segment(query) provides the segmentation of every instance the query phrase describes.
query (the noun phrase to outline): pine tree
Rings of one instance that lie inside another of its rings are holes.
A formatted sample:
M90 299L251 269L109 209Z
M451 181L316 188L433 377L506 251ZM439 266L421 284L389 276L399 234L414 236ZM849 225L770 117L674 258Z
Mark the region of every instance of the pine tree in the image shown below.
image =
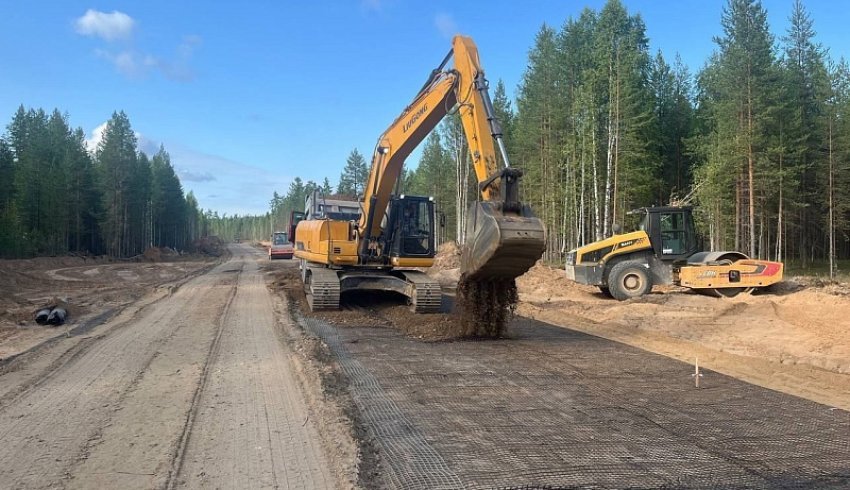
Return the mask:
M17 215L17 210L14 203L14 184L15 166L14 155L11 148L5 140L0 137L0 257L12 257L17 255L16 247L18 240L17 234L18 230Z
M796 1L790 18L790 25L783 41L784 49L782 95L777 104L782 104L781 126L783 157L783 205L793 211L791 225L800 228L799 242L784 244L794 254L806 261L808 251L822 244L824 218L828 213L829 205L823 191L828 170L829 134L831 120L824 105L830 97L830 84L823 48L814 41L815 32L810 17L800 1ZM788 199L789 194L795 198Z
M128 255L140 254L152 243L151 232L151 189L152 173L150 160L144 152L139 152L132 166L129 181L127 197L128 203L128 211L127 215L128 225Z
M284 216L287 216L293 210L304 211L305 199L307 194L307 190L301 178L296 176L291 183L284 199Z
M20 229L19 251L27 255L34 253L44 253L49 246L45 231L48 225L49 218L48 197L42 182L49 174L48 169L49 159L48 155L47 116L43 110L32 110L26 111L20 106L9 127L9 139L17 161L14 182L15 205Z
M673 68L674 83L673 94L674 103L670 131L674 133L672 153L667 157L672 157L674 161L674 171L667 173L668 187L672 190L684 192L685 189L689 188L692 181L692 171L693 161L686 149L686 141L693 135L694 111L691 75L687 67L682 61L678 52L675 57ZM661 139L664 139L667 129L660 127Z
M832 89L828 105L830 117L834 117L835 146L836 150L829 169L828 187L832 203L829 214L830 250L830 270L833 275L838 269L836 259L850 257L850 67L842 57L833 67L831 71Z
M186 216L182 186L174 170L168 153L162 145L157 153L152 157L150 164L151 183L150 192L150 204L152 228L152 241L155 246L182 249L189 245L183 232Z
M117 256L128 256L130 251L128 221L130 203L128 194L133 171L137 157L137 139L133 132L128 117L121 111L113 114L108 122L96 154L103 206L101 225L104 240L108 253Z
M560 215L556 208L560 203L557 188L552 185L559 182L558 171L560 164L560 121L564 117L558 106L558 80L556 32L545 24L537 33L534 46L529 56L528 68L522 79L517 102L518 111L513 130L514 145L517 158L514 164L525 171L521 198L533 206L536 212L550 231L558 228ZM557 233L548 233L550 242L547 248L547 257L559 247L552 247L552 240L557 239Z
M602 92L608 100L606 110L603 114L606 157L602 232L603 236L609 236L612 223L625 213L630 201L646 202L651 199L657 186L658 164L652 148L656 145L654 127L653 98L648 86L650 63L645 27L640 16L630 16L624 6L617 0L609 0L600 12L594 35L594 54L597 77L603 79Z
M365 159L356 148L351 151L346 161L346 164L342 172L337 189L337 193L342 195L354 197L362 197L368 176L368 172Z
M193 192L189 191L186 195L185 200L185 215L184 234L183 241L186 247L192 244L202 236L202 227L203 213L199 208L197 199L195 197ZM257 239L252 236L251 239ZM244 233L239 234L244 236Z
M527 172L522 194L548 227L547 259L553 260L567 248L609 234L613 221L620 221L631 206L649 204L659 193L661 175L658 151L660 131L656 122L655 99L649 83L650 61L644 24L639 15L630 15L618 0L610 0L599 13L586 8L577 19L568 19L559 34L545 26L538 34L519 90L513 134L517 164Z
M97 246L97 211L99 207L97 190L94 185L95 181L93 163L85 145L85 133L79 128L72 134L67 156L66 176L67 187L65 195L68 214L69 239L68 244L69 249L78 252L95 250Z
M601 213L598 196L598 154L596 144L599 127L602 84L597 81L591 49L597 22L597 13L585 7L578 19L568 19L558 36L559 82L561 87L559 105L567 115L563 125L564 139L562 146L563 164L564 212L562 218L562 233L564 237L564 248L579 246L601 235Z
M770 197L771 188L764 177L771 169L772 165L768 165L771 127L775 119L774 103L778 84L772 36L769 31L765 11L760 2L753 0L729 0L721 19L724 35L715 39L720 51L710 60L701 79L705 105L704 116L711 118L709 125L714 134L702 140L711 144L702 147L702 156L705 165L710 165L712 160L728 167L700 173L703 177L718 176L724 180L708 181L701 191L705 199L726 200L735 203L732 228L735 249L745 251L752 257L760 256L768 247L757 247L757 243L762 243L764 224L767 220L765 204ZM717 208L710 213L714 229L726 229L726 213ZM734 175L735 181L732 194L726 191L725 178L726 174ZM718 245L723 240L718 236Z
M667 63L659 50L654 60L649 82L654 98L654 115L657 126L656 150L660 168L658 183L658 191L655 202L665 203L672 198L683 197L687 194L690 183L690 161L685 151L685 142L691 135L693 112L690 90L690 76L677 53L673 67Z

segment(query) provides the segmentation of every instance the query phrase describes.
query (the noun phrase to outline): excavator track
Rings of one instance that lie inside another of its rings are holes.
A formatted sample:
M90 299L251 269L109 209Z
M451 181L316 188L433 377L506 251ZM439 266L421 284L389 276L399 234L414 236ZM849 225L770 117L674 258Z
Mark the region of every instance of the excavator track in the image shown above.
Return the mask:
M422 272L414 271L403 271L403 276L410 285L410 294L407 295L410 299L412 308L415 313L439 313L442 303L442 292L440 284Z
M340 303L340 281L337 272L333 270L321 267L309 267L307 273L307 281L305 284L305 292L311 311L330 310L338 310Z

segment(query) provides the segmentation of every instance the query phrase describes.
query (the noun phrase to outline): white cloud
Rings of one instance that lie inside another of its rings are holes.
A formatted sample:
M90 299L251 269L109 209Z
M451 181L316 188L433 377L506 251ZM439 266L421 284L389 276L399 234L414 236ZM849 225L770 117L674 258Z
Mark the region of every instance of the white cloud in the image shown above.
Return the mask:
M148 138L143 134L138 132L134 132L137 140L137 149L142 152L144 152L149 158L156 154L159 150L161 145L160 143Z
M171 56L159 56L138 49L101 47L94 50L95 55L113 65L118 72L129 78L143 78L156 71L169 80L187 82L195 79L196 74L191 65L192 56L203 41L198 35L186 35L180 42ZM83 16L75 20L75 31L82 35L98 37L110 42L115 40L129 38L134 30L135 22L129 15L116 11L106 13L90 9Z
M135 22L130 16L124 13L116 11L109 13L101 12L90 8L86 13L75 21L75 31L81 35L101 37L107 41L112 41L120 39L125 39L130 37L134 28Z
M113 65L118 72L129 78L140 78L147 74L157 63L157 59L150 55L145 55L128 50L115 52L102 49L96 49L95 54L99 57L106 60Z
M85 141L85 145L88 151L93 154L97 151L98 147L103 140L105 131L109 122L104 122L92 130L89 136ZM138 132L134 132L137 142L137 150L145 152L148 156L152 156L159 150L160 144L150 139Z
M268 211L268 203L274 192L287 189L292 177L280 171L275 171L213 155L206 154L180 145L168 143L167 148L172 162L186 192L192 190L203 208L216 210L220 213L235 214L261 214Z
M195 35L185 36L177 48L175 57L171 60L154 60L153 66L157 69L169 80L186 82L194 80L196 74L190 65L191 58L196 50L202 43L202 37Z
M95 53L98 57L105 59L115 66L117 71L129 77L135 77L140 76L143 72L141 61L136 54L130 51L126 51L114 52L96 48Z
M86 147L90 153L95 153L99 145L103 139L104 132L107 126L107 121L98 126L91 132L90 137L85 140Z
M183 169L178 169L177 173L181 181L196 182L211 182L216 180L216 177L207 171L200 171L200 172Z
M447 38L451 39L454 35L458 34L458 26L454 19L450 14L444 13L438 13L434 19L435 26L441 35Z
M100 49L95 50L95 54L113 64L118 72L130 78L142 78L153 72L158 72L168 80L186 82L195 80L196 74L190 63L193 54L202 41L199 36L186 36L176 50L175 56L171 59L160 58L150 54L141 53L129 50L115 51Z

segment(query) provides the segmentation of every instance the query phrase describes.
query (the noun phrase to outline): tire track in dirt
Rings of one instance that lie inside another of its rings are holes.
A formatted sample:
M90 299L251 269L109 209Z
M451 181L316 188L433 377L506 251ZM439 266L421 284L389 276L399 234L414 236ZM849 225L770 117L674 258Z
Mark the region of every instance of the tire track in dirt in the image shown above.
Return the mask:
M195 278L209 272L221 264L220 260L188 272L184 277L174 281L163 281L156 283L153 291L138 300L130 300L108 308L96 315L85 317L82 320L68 326L63 333L59 333L23 351L0 360L0 410L12 400L42 383L74 358L84 353L89 346L107 334L107 330L114 330L125 327L161 301L168 298L183 285ZM96 334L88 335L94 329L98 329ZM101 289L102 294L107 290Z
M185 284L171 296L140 312L120 328L109 328L103 336L88 343L26 389L19 392L0 409L0 438L4 442L0 449L0 480L11 487L41 488L55 486L78 471L97 462L97 448L106 435L114 425L110 425L115 413L127 409L126 399L144 378L147 371L163 357L162 352L177 338L187 337L188 343L198 341L183 328L192 323L184 312L199 310L210 304L217 304L215 294L229 282L233 283L233 276L222 276L223 263L209 273L195 278ZM108 461L96 468L101 469L100 480L113 487L120 482L110 480L111 475L121 474L123 470L111 466ZM149 459L170 459L161 448L153 448L148 455ZM124 434L121 445L133 447L131 428L121 428ZM168 427L159 427L158 438L169 440ZM124 464L132 463L119 453L113 456L113 462L120 457ZM151 407L140 407L151 413Z
M195 403L203 387L211 353L216 349L216 340L222 331L223 319L235 294L238 276L224 274L234 271L229 263L227 269L218 271L222 277L212 290L203 295L206 305L187 312L179 327L171 334L148 367L131 387L105 425L103 432L94 435L79 459L83 461L71 470L72 479L68 485L72 488L140 487L151 488L164 488L174 473L185 437L191 426Z
M215 337L211 345L199 380L193 396L192 400L180 438L179 446L171 462L167 480L164 486L169 489L174 489L185 458L185 452L198 409L200 398L206 386L209 375L212 360L217 358L219 353L225 318L228 313L236 292L236 287L228 297L227 302L220 315L217 322L218 326ZM240 275L244 269L244 263L239 271Z
M263 487L286 488L334 488L334 482L321 449L317 430L311 421L290 361L293 354L277 336L271 298L255 261L248 261L240 278L236 295L225 317L220 343L210 363L209 375L205 383L176 479L170 486L190 488L244 488Z

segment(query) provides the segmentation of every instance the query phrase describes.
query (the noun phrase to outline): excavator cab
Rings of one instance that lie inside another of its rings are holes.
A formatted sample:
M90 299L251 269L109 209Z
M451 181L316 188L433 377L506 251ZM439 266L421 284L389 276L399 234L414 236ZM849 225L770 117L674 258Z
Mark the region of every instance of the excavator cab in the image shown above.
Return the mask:
M435 234L434 203L432 198L417 196L409 196L402 194L401 196L392 198L390 202L386 232L386 244L390 258L433 258L435 254Z
M289 239L292 244L295 244L295 240L296 230L298 224L305 219L305 213L300 211L292 211L290 214Z

